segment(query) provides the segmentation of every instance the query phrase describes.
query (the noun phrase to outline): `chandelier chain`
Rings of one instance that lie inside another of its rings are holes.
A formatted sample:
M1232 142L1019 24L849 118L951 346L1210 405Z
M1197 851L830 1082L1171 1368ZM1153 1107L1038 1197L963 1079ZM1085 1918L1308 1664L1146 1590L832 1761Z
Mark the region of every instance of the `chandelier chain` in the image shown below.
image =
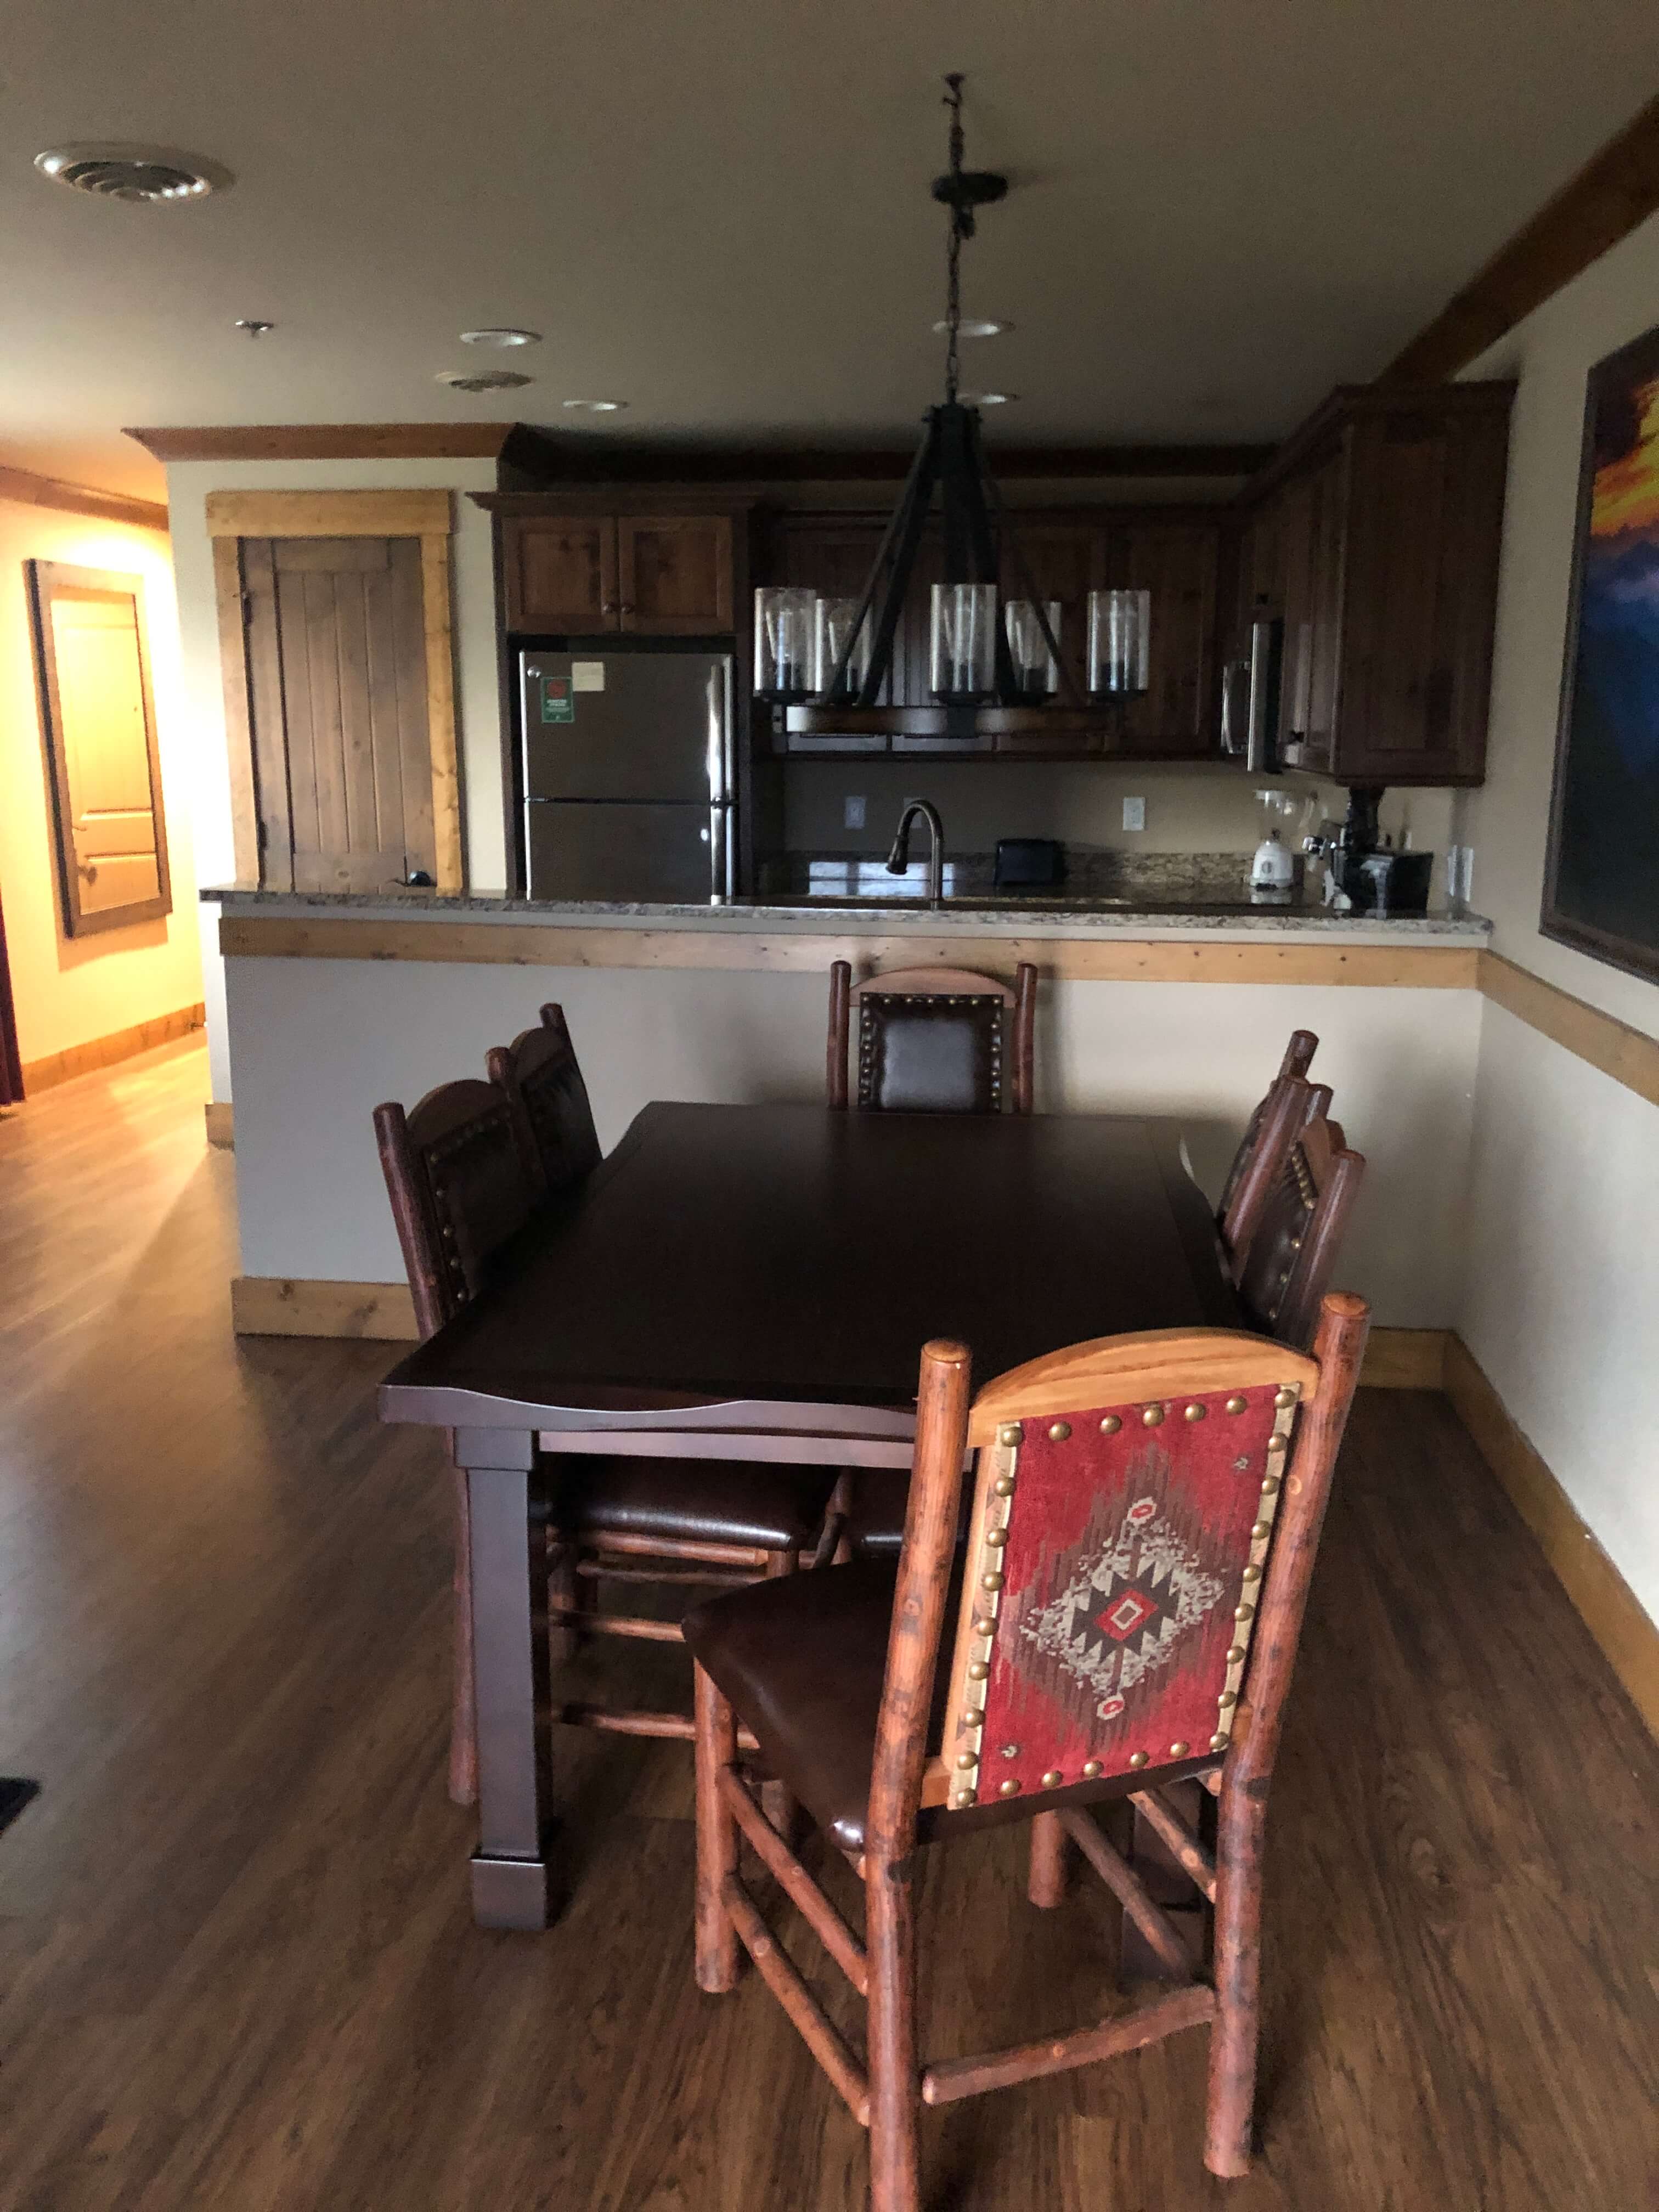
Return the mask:
M971 218L968 218L959 197L951 200L947 240L947 270L945 392L947 404L957 402L959 379L960 269L961 243ZM961 117L961 74L953 74L945 77L948 88L945 101L951 114L949 141L950 174L953 182L961 178L964 141Z

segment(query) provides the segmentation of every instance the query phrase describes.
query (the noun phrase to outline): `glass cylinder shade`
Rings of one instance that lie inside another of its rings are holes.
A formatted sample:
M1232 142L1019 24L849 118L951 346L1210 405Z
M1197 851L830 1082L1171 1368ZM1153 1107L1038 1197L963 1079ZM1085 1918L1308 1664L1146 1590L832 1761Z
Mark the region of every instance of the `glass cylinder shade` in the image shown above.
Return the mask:
M1089 599L1088 689L1094 696L1130 698L1142 696L1148 689L1150 668L1150 591L1144 589L1116 589L1091 592Z
M1043 703L1059 690L1058 664L1045 639L1036 602L1018 599L1008 603L1004 613L1015 683L1023 701L1030 703ZM1061 608L1059 600L1048 600L1044 607L1049 632L1057 646L1060 640Z
M931 592L929 681L933 697L947 703L978 703L992 698L995 691L996 586L992 583L934 583Z
M775 704L793 704L806 699L811 690L816 596L811 590L790 586L757 588L755 594L754 645L754 692L757 698Z
M815 645L813 671L813 690L821 696L829 694L837 662L857 620L860 601L849 597L820 597L815 602ZM866 613L847 663L845 676L835 696L844 701L857 694L869 661L871 620Z

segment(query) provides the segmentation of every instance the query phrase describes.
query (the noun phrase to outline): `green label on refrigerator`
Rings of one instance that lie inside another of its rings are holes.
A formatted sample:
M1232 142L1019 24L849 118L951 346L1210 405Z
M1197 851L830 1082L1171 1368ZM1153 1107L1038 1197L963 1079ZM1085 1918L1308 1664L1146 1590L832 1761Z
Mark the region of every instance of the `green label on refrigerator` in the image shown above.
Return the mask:
M574 704L569 678L546 678L543 684L541 704L541 720L544 724L572 724L574 719Z

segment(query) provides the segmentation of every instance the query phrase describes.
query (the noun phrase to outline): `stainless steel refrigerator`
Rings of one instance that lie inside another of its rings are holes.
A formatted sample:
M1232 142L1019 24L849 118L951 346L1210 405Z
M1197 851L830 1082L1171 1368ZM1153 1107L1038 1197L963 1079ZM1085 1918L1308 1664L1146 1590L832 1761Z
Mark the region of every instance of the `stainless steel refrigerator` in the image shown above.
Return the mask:
M719 903L736 888L732 744L733 664L731 656L701 647L671 650L526 650L520 657L525 843L528 890L532 899Z

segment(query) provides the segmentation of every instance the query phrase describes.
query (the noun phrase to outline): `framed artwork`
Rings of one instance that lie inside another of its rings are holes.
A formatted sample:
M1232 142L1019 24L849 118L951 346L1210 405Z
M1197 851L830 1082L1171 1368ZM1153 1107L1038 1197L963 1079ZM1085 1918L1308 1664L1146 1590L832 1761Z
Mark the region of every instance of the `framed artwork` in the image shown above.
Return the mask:
M1659 327L1599 362L1589 374L1565 658L1540 928L1546 935L1632 972L1659 981Z
M52 793L63 923L66 936L75 938L166 915L172 907L155 711L146 644L142 582L137 575L30 560L27 571L39 691Z

